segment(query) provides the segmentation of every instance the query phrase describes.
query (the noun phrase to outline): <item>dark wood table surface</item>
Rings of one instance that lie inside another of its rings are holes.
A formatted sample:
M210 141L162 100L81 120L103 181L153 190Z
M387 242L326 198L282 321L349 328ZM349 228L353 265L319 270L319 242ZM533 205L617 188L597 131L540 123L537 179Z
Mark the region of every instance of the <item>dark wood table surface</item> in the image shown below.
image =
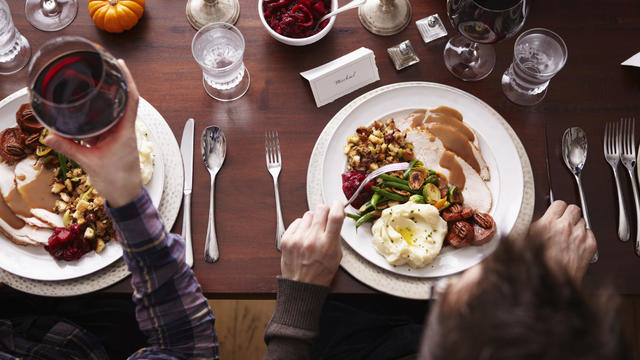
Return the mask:
M446 70L441 55L446 38L424 45L414 22L434 13L441 15L451 36L454 31L446 18L445 1L413 0L413 22L399 35L384 37L372 35L361 26L354 10L339 16L332 31L317 44L299 48L284 45L271 38L261 24L255 0L241 0L241 13L237 26L246 38L245 64L251 75L251 87L241 100L225 103L210 99L202 88L201 70L192 57L190 46L195 32L185 18L185 1L165 0L147 1L144 16L135 28L122 34L110 34L98 29L89 17L85 1L81 1L77 18L68 28L54 33L41 32L26 22L23 0L9 0L14 22L35 50L47 40L60 35L79 35L100 43L116 56L125 59L135 79L141 95L163 115L179 140L187 117L196 118L196 139L207 125L219 125L227 135L228 149L226 161L216 181L216 223L221 258L217 264L205 264L203 256L208 211L209 175L200 161L199 141L196 145L193 199L194 270L206 294L213 297L270 297L274 295L280 259L275 247L275 204L271 177L266 171L264 153L264 132L273 129L279 131L284 167L279 179L284 220L288 224L307 210L305 173L314 143L327 122L344 106L361 94L383 85L406 81L430 81L454 86L477 96L498 111L516 131L525 146L533 168L536 192L535 218L547 207L548 182L545 164L544 126L548 124L551 181L556 197L574 203L580 201L573 179L560 158L561 135L568 126L580 126L588 133L589 157L583 175L593 229L599 243L600 261L589 268L586 283L591 290L611 285L621 294L640 294L640 283L635 272L640 270L640 258L634 255L633 242L623 243L617 239L617 203L612 173L602 154L603 123L628 116L640 115L640 69L621 67L620 63L640 50L635 34L640 33L640 1L537 1L532 4L524 28L545 27L557 32L566 42L569 54L566 66L552 81L546 98L536 106L522 107L509 102L501 92L500 77L512 60L514 38L496 45L497 60L494 72L484 80L472 83L461 82ZM325 63L362 46L374 50L381 80L320 108L316 107L308 84L298 73ZM395 70L385 49L410 38L421 62L401 71ZM340 269L333 286L334 292L352 294L374 292ZM0 99L25 86L27 73L24 69L14 75L0 76ZM634 207L628 175L621 173L632 226L632 241L636 232ZM105 290L111 293L130 293L129 281L125 280ZM180 215L172 229L180 232Z

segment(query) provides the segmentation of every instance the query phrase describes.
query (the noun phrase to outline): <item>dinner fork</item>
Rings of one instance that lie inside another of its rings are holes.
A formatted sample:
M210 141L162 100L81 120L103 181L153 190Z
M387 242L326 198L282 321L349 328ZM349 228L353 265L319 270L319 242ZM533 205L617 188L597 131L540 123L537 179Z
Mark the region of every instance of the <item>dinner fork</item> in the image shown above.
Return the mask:
M374 179L381 174L396 171L405 170L409 168L410 164L405 162L401 163L395 163L383 166L372 172L362 181L357 189L354 194L350 197L345 205L345 208L351 204L357 197L366 185L369 182Z
M631 179L636 211L636 224L640 224L640 201L638 191L638 187L637 178L635 170L636 162L636 154L634 134L635 132L635 118L625 118L620 120L619 134L621 138L622 145L621 152L621 160L623 164L627 169ZM640 256L640 231L637 230L635 246L635 251L636 255Z
M273 178L274 184L276 207L277 222L276 237L276 246L279 251L281 248L280 244L282 236L284 232L284 225L282 217L278 184L278 177L280 173L282 165L281 164L281 153L279 143L278 131L267 131L265 134L265 141L266 163L268 171Z
M621 241L628 241L630 237L630 232L626 210L624 204L618 172L618 167L621 154L621 147L622 135L619 130L621 125L610 121L609 123L605 124L604 141L604 152L605 158L611 167L614 175L616 185L619 209L619 213L618 236Z

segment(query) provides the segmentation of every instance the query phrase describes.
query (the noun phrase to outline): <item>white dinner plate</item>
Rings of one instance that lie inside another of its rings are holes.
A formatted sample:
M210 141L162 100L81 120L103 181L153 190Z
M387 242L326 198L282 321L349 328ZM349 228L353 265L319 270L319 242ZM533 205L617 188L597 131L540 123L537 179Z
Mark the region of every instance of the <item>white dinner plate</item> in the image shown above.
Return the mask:
M78 260L69 262L56 260L42 247L16 245L0 233L0 268L19 276L30 279L49 281L74 279L90 274L107 266L122 257L122 247L115 241L108 242L104 250L99 254L92 252L88 253ZM26 87L0 101L0 129L16 126L15 114L21 105L29 101L29 96ZM157 208L162 197L164 180L164 167L159 149L154 145L154 171L151 181L145 186L154 204ZM150 132L150 140L154 142L154 135ZM141 101L140 106L148 103ZM159 114L156 112L146 112L144 113ZM146 123L145 118L138 118L141 120Z
M377 93L363 101L354 102L356 106L348 105L334 117L340 119L338 125L329 137L328 144L316 144L314 152L326 147L325 157L318 158L312 155L312 159L319 159L319 163L310 162L310 167L321 166L321 189L323 202L328 203L336 199L346 202L341 186L341 174L345 171L347 159L343 151L348 136L352 136L358 126L367 126L376 120L402 116L416 109L431 109L440 106L448 106L459 111L468 125L475 129L479 136L480 148L490 169L491 180L487 183L492 193L493 205L490 214L494 217L497 227L496 238L485 245L462 248L445 247L432 263L421 269L413 269L408 266L392 266L372 246L370 224L363 225L356 231L353 219L346 218L340 234L351 248L367 260L379 267L394 273L412 277L426 278L446 276L462 271L478 263L495 249L501 237L510 233L518 217L523 200L524 182L522 165L516 146L503 123L501 116L479 99L455 88L433 83L416 83L395 87L391 86L372 91ZM356 212L350 206L347 211ZM313 191L310 187L308 180L308 192Z

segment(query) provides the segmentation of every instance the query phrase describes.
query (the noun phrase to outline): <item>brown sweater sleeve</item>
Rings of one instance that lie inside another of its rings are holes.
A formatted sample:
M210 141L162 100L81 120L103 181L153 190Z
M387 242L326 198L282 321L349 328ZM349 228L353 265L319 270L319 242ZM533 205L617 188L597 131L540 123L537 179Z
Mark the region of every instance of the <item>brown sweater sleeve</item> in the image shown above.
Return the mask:
M318 332L321 312L329 289L326 287L285 279L278 277L278 288L276 306L273 317L267 325L265 330L264 339L267 346L267 351L264 359L284 359L288 360L309 359L311 345Z

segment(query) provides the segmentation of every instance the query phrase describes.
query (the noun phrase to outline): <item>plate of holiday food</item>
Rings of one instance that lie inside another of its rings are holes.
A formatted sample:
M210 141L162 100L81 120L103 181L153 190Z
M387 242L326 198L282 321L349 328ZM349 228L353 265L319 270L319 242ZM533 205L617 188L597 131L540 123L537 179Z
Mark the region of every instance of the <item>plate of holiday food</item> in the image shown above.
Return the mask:
M328 203L336 199L345 202L370 172L388 164L406 162L410 169L383 174L370 182L346 211L348 215L342 227L341 236L348 245L367 261L378 267L397 274L418 278L442 277L462 271L478 263L493 251L502 237L510 233L517 221L523 201L524 189L523 166L511 130L501 116L480 100L464 92L444 85L428 83L408 83L387 87L343 108L326 127L314 149L309 173L319 168L319 188L315 188L308 175L308 197L312 199L319 190L322 201Z
M79 278L103 268L122 257L122 248L118 243L111 221L104 208L105 199L96 191L86 173L74 160L57 153L43 144L43 138L47 131L37 121L30 106L28 92L24 89L0 103L0 220L0 268L24 278L49 281ZM143 183L154 204L158 206L162 196L164 180L164 169L158 149L154 145L153 135L142 119L137 119L135 128Z

